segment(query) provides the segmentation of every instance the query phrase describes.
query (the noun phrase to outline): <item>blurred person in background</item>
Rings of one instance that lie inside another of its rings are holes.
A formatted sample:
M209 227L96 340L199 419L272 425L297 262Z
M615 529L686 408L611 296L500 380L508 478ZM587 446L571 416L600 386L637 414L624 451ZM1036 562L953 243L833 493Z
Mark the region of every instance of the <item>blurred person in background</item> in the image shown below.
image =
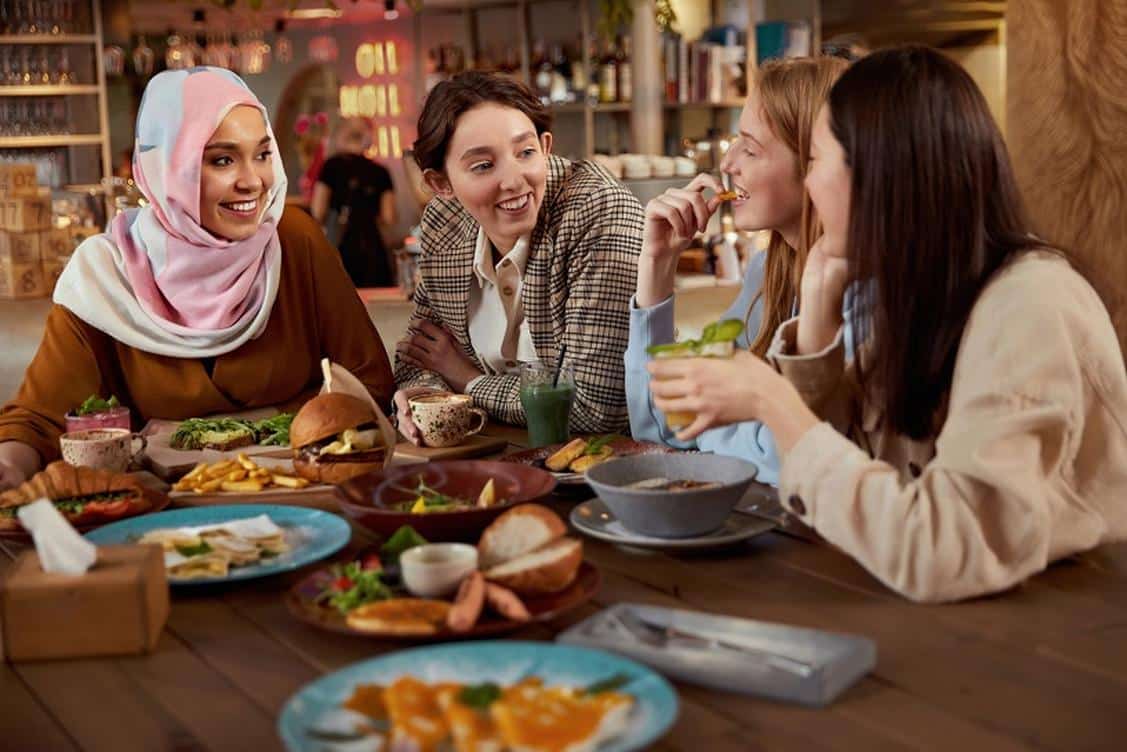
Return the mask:
M345 267L357 288L393 286L394 282L386 238L397 221L395 197L391 176L388 170L365 156L372 143L370 122L363 117L343 118L338 124L333 138L334 153L323 165L315 183L310 213L325 227L326 237L339 249Z

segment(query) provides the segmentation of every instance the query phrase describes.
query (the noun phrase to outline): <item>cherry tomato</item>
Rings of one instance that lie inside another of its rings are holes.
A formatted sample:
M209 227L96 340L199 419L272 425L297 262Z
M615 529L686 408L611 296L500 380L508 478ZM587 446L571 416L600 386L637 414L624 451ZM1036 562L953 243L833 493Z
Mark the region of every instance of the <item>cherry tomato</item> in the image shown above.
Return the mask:
M351 579L345 576L341 576L334 580L331 586L334 591L339 592L345 592L353 587L353 583Z

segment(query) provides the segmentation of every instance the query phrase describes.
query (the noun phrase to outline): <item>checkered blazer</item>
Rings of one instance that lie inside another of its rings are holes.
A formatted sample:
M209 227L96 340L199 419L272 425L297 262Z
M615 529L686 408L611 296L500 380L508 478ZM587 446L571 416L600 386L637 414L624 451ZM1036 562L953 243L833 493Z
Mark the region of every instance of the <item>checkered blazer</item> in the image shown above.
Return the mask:
M625 431L628 427L623 356L628 341L629 307L634 290L643 230L643 209L633 194L601 167L589 161L575 162L549 155L546 189L537 225L533 233L521 291L524 312L536 352L540 359L554 363L561 347L566 342L565 364L574 370L577 391L571 419L572 430L579 432ZM448 329L479 369L485 372L469 340L467 313L478 224L456 201L435 198L428 204L421 221L421 279L415 293L412 321L425 318ZM469 391L475 403L499 421L524 426L526 419L519 397L519 377L512 373L479 378ZM413 367L396 357L395 377L399 388L427 384L448 388L436 374Z

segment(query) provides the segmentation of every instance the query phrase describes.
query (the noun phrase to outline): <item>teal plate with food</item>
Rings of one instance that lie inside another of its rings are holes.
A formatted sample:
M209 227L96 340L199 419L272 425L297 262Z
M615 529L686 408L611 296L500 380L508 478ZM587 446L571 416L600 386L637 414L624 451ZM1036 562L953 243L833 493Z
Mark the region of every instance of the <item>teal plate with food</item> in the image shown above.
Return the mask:
M603 651L549 643L499 641L440 645L399 651L354 664L308 684L286 702L279 719L279 734L290 751L391 749L390 736L417 738L418 729L427 729L440 744L461 731L495 743L490 747L500 750L596 749L600 752L623 752L648 748L668 731L678 715L678 697L669 683L654 671L636 662Z
M314 509L288 506L251 504L201 507L167 511L129 519L100 528L85 536L96 545L151 543L164 547L166 569L171 585L217 584L269 576L291 571L331 556L348 544L351 536L349 524L337 515Z

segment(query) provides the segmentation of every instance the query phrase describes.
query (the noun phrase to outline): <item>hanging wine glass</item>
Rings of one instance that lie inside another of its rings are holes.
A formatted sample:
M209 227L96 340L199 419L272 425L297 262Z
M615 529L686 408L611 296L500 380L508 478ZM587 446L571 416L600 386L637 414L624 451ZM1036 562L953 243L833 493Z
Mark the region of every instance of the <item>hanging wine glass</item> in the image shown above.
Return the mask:
M140 76L147 77L151 75L154 69L155 63L155 53L147 44L146 37L142 34L139 38L138 44L133 51L132 56L132 61L135 73Z
M229 41L225 39L227 50L227 67L233 71L238 72L242 71L243 61L242 49L238 34L232 34Z
M125 64L125 52L119 45L107 45L103 51L103 63L106 75L116 77L124 74ZM60 71L60 80L61 78L61 69Z
M209 33L206 38L206 45L203 50L202 63L207 66L218 67L224 67L225 59L225 54L220 42L219 36L214 33Z
M42 84L51 84L51 70L47 45L43 46L40 51L39 59L38 78L38 82Z
M273 48L274 59L281 64L288 64L293 58L293 46L291 40L285 34L286 23L284 19L278 19L275 23L275 36Z
M184 68L184 60L185 54L181 37L173 32L171 32L167 38L167 46L165 58L166 67L173 70Z
M75 83L75 78L70 65L69 53L65 48L60 51L59 60L56 72L57 82L60 85L66 85ZM124 50L121 50L122 63L121 61L122 71L124 68Z

